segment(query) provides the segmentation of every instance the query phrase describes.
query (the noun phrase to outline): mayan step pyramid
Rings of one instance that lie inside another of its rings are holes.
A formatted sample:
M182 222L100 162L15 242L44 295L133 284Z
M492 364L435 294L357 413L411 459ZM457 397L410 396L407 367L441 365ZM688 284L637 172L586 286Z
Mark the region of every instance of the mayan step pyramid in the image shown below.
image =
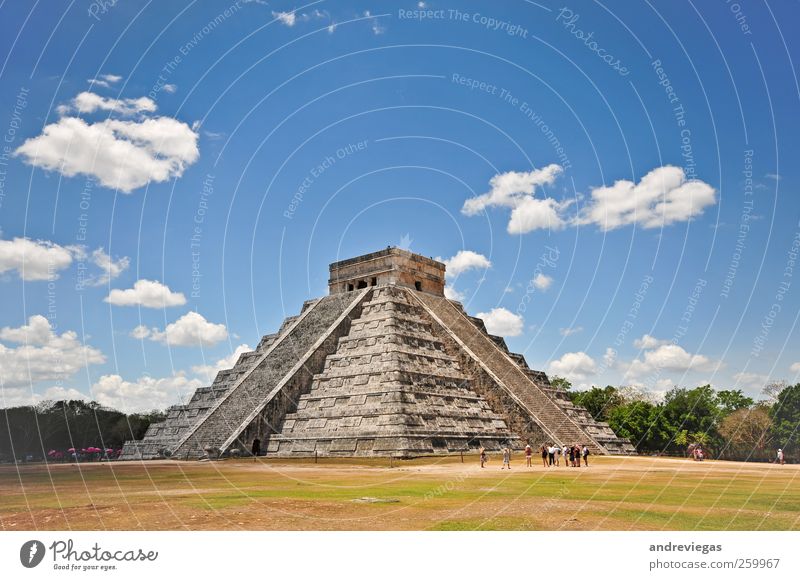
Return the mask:
M552 387L545 373L528 368L523 356L509 351L503 338L489 334L481 320L468 315L460 303L444 298L444 264L395 247L330 265L329 296L305 302L299 315L286 319L277 333L263 337L255 351L242 354L232 369L221 371L210 387L198 389L187 404L170 407L166 421L152 424L142 440L126 442L123 459L170 457L184 459L249 452L256 437L268 456L382 456L405 457L463 452L483 447L491 451L507 446L585 444L596 454L635 453L631 443L616 436L606 423L595 421L586 410L572 403L565 391Z

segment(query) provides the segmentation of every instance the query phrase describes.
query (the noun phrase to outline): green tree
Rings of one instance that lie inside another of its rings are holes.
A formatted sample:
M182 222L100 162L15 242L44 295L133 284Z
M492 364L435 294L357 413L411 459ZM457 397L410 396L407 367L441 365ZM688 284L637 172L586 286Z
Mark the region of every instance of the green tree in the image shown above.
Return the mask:
M572 384L569 380L563 377L558 376L554 376L550 378L550 382L553 387L562 389L566 391L570 391Z
M716 394L710 384L692 389L676 387L666 393L663 405L664 417L673 436L683 430L690 432L690 441L716 448L719 442L717 425L720 415ZM678 450L682 447L674 441L669 447L673 450ZM702 438L703 442L697 439Z
M793 452L798 449L800 440L800 383L791 386L787 386L778 394L777 399L769 412L772 423L771 431L775 446L783 448L785 452Z
M752 398L745 396L741 390L723 390L716 393L716 401L721 418L739 410L746 409L752 406L754 402Z
M606 386L605 388L593 387L589 390L575 393L572 398L573 402L582 406L587 409L592 416L599 421L607 421L612 410L625 402L618 389L612 386Z
M661 406L645 401L632 401L615 407L610 413L608 420L610 426L619 436L629 439L639 451L654 451L659 452L663 451L673 434L662 412Z

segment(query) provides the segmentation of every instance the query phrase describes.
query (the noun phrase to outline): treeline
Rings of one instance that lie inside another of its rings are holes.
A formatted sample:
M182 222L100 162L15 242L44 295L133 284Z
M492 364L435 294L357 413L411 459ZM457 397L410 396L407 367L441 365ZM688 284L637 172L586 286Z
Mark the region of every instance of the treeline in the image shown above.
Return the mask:
M653 453L683 455L690 444L699 444L714 457L724 459L774 461L778 447L794 459L800 456L800 384L773 383L764 389L766 400L756 401L739 390L715 390L709 385L691 389L676 387L667 392L662 401L653 401L635 389L608 386L604 388L594 387L586 391L572 391L569 382L557 376L553 382L567 389L572 401L585 407L595 419L607 422L618 435L630 439L640 453Z
M120 449L126 440L141 439L150 423L164 420L164 413L156 411L144 414L127 414L102 406L98 403L79 400L65 401L48 401L37 405L0 409L0 461L41 460L53 451L67 458L71 456L69 449L79 450L90 448L109 449Z

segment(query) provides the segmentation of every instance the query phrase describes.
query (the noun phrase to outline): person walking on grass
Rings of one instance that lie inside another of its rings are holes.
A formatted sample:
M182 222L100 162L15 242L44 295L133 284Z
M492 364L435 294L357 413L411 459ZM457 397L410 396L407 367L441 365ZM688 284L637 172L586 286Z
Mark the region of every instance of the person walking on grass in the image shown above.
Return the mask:
M555 445L554 447L555 455L555 464L558 468L560 465L561 452L561 448L559 445Z
M510 471L510 462L511 452L510 448L506 447L504 447L502 451L503 461L501 468L501 469L505 469L507 466Z
M547 447L543 444L541 448L541 455L543 463L543 466L546 467L548 466L547 462L548 454Z
M532 449L530 445L530 443L527 443L525 448L526 466L528 467L532 467Z
M785 464L784 452L779 448L777 451L776 463L783 465Z
M486 452L485 447L481 446L479 451L480 457L480 467L483 468L485 467L486 459Z
M575 448L574 446L570 446L569 451L569 457L570 465L575 468Z
M584 445L582 451L583 459L585 468L586 467L588 467L588 457L590 453L588 446Z
M562 454L564 461L565 467L569 467L568 456L568 449L567 445L564 445L562 449Z
M548 448L548 455L549 465L552 466L555 464L555 447L551 444Z

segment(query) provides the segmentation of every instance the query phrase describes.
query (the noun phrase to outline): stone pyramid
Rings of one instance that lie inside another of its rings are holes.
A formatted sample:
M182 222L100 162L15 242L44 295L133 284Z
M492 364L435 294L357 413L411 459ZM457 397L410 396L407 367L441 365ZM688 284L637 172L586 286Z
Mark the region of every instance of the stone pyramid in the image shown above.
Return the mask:
M220 372L210 387L198 389L187 404L170 407L166 421L151 425L143 440L126 442L123 459L164 457L195 458L230 453L249 453L253 439L259 438L268 456L355 456L386 455L401 457L462 452L482 446L493 451L505 445L587 444L595 454L636 452L628 441L618 438L606 424L593 420L586 410L571 403L566 393L552 386L544 373L529 369L522 355L510 353L503 339L489 334L480 319L469 316L460 304L444 297L444 264L397 248L388 249L330 265L329 296L305 302L300 315L286 319L277 333L265 336L255 351L241 355L234 368Z

